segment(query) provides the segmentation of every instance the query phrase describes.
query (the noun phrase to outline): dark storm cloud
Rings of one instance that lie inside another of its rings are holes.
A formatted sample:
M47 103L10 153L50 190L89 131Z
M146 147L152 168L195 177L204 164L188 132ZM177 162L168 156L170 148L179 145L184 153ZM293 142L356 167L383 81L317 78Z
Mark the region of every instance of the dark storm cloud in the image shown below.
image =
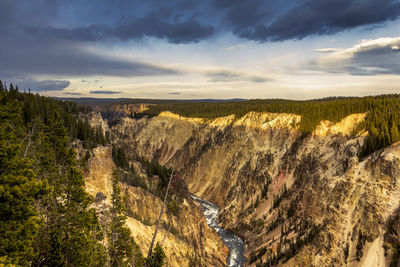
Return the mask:
M252 0L245 1L235 0L215 0L215 5L220 9L222 18L222 23L227 29L231 31L236 35L244 38L251 39L253 38L249 38L254 29L255 26L261 24L269 24L278 12L277 8L274 5L274 1L270 1L270 3L266 3L266 1ZM286 1L282 0L281 4L281 8L286 9Z
M219 33L231 32L240 37L258 41L279 41L304 38L309 36L329 34L366 25L373 25L398 18L400 14L400 2L395 0L272 0L268 1L252 0L212 0L196 1L182 0L160 1L155 0L141 1L74 0L62 1L39 0L32 3L25 1L1 1L0 6L0 27L16 28L21 27L26 32L47 38L62 39L83 42L93 42L113 38L121 40L134 40L150 37L162 39L172 43L188 43L201 41Z
M186 43L197 42L207 38L214 34L214 28L210 26L204 26L193 20L176 23L172 23L159 19L157 15L153 15L141 19L128 21L112 27L106 26L93 25L86 27L81 27L72 29L64 28L59 28L49 27L37 29L37 28L26 27L25 30L29 33L39 34L43 36L78 41L98 41L113 38L117 38L125 41L132 39L141 39L147 37L155 37L160 39L164 39L171 43Z
M75 21L73 27L67 23L62 23L63 27L49 22L41 26L28 24L23 27L24 31L42 36L76 41L89 42L106 40L112 38L123 40L140 39L148 37L153 37L166 40L172 43L186 43L197 42L213 35L215 31L214 27L208 23L195 19L198 6L189 2L185 5L179 1L171 1L171 3L162 3L155 1L142 2L134 1L108 1L108 8L113 10L110 17L106 1L99 1L99 5L89 5L90 1L83 1L73 6L73 1L69 4L65 1L59 5L67 10L71 9L75 15L71 18L67 16L58 18L58 20L71 22ZM85 12L85 8L97 9L99 13L103 12L108 15L101 17L89 10Z
M37 81L36 84L33 84L31 89L32 89L36 91L59 91L63 90L69 86L70 84L70 82L65 80L43 80L41 81Z
M172 43L186 43L197 42L207 38L214 34L214 28L210 26L205 26L194 20L189 20L182 22L171 23L162 20L155 14L141 19L128 22L129 23L122 24L110 30L109 34L116 37L127 40L132 39L137 39L145 37L154 37L167 40Z
M276 0L268 1L250 0L246 1L234 0L214 0L214 4L219 12L216 16L220 18L219 24L222 25L224 30L229 30L236 35L243 38L262 42L271 41L281 41L295 39L302 39L310 36L314 36L332 34L342 31L362 26L373 25L377 25L381 23L399 18L400 14L400 2L396 0L307 0L303 1L287 0Z
M395 19L400 16L400 2L391 0L310 0L291 9L284 14L278 16L272 24L268 26L261 24L256 25L245 37L250 39L262 41L281 41L291 39L301 39L309 36L330 34L349 29L361 26L376 24Z
M145 76L153 76L179 74L175 70L156 65L107 57L89 52L75 42L60 41L47 38L40 38L31 34L20 35L17 33L4 34L0 44L0 59L4 64L0 64L0 75L3 77L17 76L22 74L39 75L60 75L83 76L103 75L124 77Z
M119 94L122 92L120 91L112 91L100 90L96 90L94 91L90 91L90 94Z
M352 75L376 75L389 74L400 75L400 38L382 38L374 40L365 41L360 44L348 49L343 50L331 55L310 62L306 64L306 68L332 73L348 73Z
M49 79L41 80L34 79L24 76L14 76L9 78L5 77L4 81L14 83L18 85L20 89L24 90L29 88L33 91L39 92L48 91L61 91L68 87L70 85L70 81L66 80L53 80Z
M0 79L17 81L21 76L25 77L24 85L29 86L25 82L29 76L42 75L65 76L89 76L100 75L126 77L172 75L180 74L178 71L153 64L112 57L105 57L99 53L89 51L87 46L88 42L98 40L104 29L111 32L110 27L103 24L89 26L84 23L85 8L90 1L81 1L82 5L68 6L75 1L38 0L34 3L29 1L0 1L0 34L1 38L0 47ZM103 6L105 11L106 5L96 1L92 7ZM53 24L68 25L65 29L55 27ZM115 1L116 4L124 1ZM81 7L84 10L78 11ZM32 83L32 87L37 85ZM75 14L73 16L67 14Z

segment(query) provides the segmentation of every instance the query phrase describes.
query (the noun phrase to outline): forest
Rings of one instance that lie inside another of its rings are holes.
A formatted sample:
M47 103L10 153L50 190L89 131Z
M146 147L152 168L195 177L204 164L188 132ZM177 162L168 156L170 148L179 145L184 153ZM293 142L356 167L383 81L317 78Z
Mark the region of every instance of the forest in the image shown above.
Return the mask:
M400 118L399 114L400 106L400 95L382 95L378 96L358 97L333 97L321 99L302 101L275 99L263 100L257 99L245 101L211 102L186 102L164 103L152 106L141 114L136 115L139 118L145 116L153 117L164 111L168 111L188 117L213 118L234 114L237 119L243 116L250 111L260 112L283 113L291 113L301 115L302 117L300 128L304 135L310 134L322 120L328 120L333 122L337 122L348 115L356 113L367 113L367 119L355 128L359 131L366 130L369 134L365 146L360 152L360 156L365 156L400 140L400 135L399 131L400 123Z
M0 81L0 266L161 266L165 257L163 249L157 244L151 255L145 259L133 239L130 230L125 225L126 216L118 184L120 180L118 172L114 171L111 205L106 212L106 220L101 219L93 206L95 199L85 192L83 175L72 146L72 142L80 142L85 149L91 149L100 144L105 144L109 142L100 129L92 129L82 115L90 112L90 108L78 105L70 101L65 102L29 92L22 92L11 84L8 87Z

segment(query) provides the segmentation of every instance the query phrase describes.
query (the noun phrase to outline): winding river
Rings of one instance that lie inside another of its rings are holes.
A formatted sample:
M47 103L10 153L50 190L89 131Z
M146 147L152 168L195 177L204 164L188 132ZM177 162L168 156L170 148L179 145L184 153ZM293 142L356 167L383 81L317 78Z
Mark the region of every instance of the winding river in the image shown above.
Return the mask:
M221 237L221 238L224 243L229 249L229 255L226 262L226 266L231 267L238 267L236 266L242 267L244 262L244 245L243 240L232 233L232 232L225 230L218 225L218 218L219 208L215 205L207 201L192 195L192 198L200 203L204 212L205 217L207 222L209 226L217 231Z

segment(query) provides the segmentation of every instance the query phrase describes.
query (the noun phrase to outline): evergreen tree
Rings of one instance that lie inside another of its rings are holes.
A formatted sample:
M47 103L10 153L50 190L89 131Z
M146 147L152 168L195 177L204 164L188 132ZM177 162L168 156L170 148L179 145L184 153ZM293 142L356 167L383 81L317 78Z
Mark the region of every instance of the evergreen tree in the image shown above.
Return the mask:
M124 149L115 145L113 145L112 148L112 156L113 160L116 165L116 166L120 167L124 169L128 169L129 167L129 163L126 157L126 155Z
M4 105L0 105L0 265L3 264L29 265L33 255L33 241L40 225L40 221L35 206L36 201L45 193L46 184L38 181L30 162L22 157L23 149L21 142L21 135L24 131L21 115L21 105L16 101L11 101ZM5 97L0 91L0 100Z
M398 141L400 141L400 134L398 128L398 126L394 124L393 124L390 130L390 136L391 138L390 143L394 143Z
M111 220L108 231L108 244L109 242L108 250L110 266L129 266L130 263L134 262L133 255L134 245L135 245L129 229L125 225L126 217L123 213L124 211L120 193L119 182L120 178L117 170L113 170L113 179L112 188L113 188L110 213L111 213Z
M164 263L165 259L165 254L160 244L158 243L157 243L154 249L150 258L146 259L146 266L151 267L162 267Z
M51 120L50 125L42 138L41 143L43 147L41 160L46 169L42 170L42 175L47 178L52 189L43 203L46 224L42 228L38 236L35 246L37 257L33 265L42 266L90 266L95 260L93 256L100 246L101 230L94 210L88 208L92 201L84 189L84 181L81 173L76 166L75 155L73 151L69 146L67 131L63 124L63 120L59 119L59 114L55 111Z
M13 266L103 266L107 264L107 251L101 243L104 235L94 209L89 208L93 199L84 191L84 181L77 164L75 154L69 143L77 137L76 125L81 121L84 126L83 142L90 148L99 143L105 144L104 136L101 130L91 129L86 120L79 116L79 112L88 113L90 109L80 107L71 102L65 102L37 95L19 92L18 87L10 84L9 89L0 81L0 265ZM139 248L135 245L131 251L143 264L143 256L140 260Z

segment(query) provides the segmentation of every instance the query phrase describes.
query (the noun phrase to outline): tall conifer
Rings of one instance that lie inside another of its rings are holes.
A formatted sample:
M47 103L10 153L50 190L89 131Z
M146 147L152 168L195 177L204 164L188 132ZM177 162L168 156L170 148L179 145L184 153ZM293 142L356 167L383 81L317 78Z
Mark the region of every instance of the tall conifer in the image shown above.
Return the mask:
M129 229L125 226L126 218L124 214L124 210L119 186L119 182L120 178L117 170L113 170L113 179L112 186L113 190L112 194L110 211L111 215L111 220L108 231L108 239L109 247L108 245L109 258L110 266L130 266L131 263L136 261L134 259L132 260L135 245Z
M33 253L33 246L32 244L40 224L40 222L35 205L36 201L43 195L45 187L45 183L39 182L31 166L30 161L22 157L23 147L21 143L22 135L25 132L21 116L21 105L17 101L13 100L8 102L4 105L0 105L0 262L19 265L29 265L32 259ZM0 95L0 99L4 98L4 95Z

